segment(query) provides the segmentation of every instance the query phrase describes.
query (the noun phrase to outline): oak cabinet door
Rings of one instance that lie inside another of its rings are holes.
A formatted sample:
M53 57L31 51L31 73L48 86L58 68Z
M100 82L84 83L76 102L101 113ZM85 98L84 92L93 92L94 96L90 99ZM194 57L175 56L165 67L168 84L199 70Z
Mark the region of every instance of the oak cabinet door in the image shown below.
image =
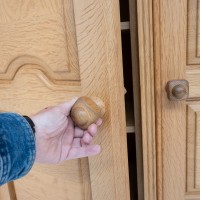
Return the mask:
M157 192L159 200L179 200L188 199L186 200L200 199L200 56L200 28L200 0L189 0L177 1L171 0L167 1L163 0L156 0L154 3L154 25L155 62L155 72L156 88L157 116L161 117L157 119L157 177ZM179 101L169 101L165 89L167 82L176 79L186 79L189 83L189 96L187 100Z
M68 161L58 165L47 165L35 164L29 174L25 177L3 186L0 189L0 198L4 200L46 200L65 200L122 200L129 199L129 192L127 159L123 89L123 82L121 54L120 31L118 4L118 0L35 0L8 0L0 0L0 97L1 101L0 110L18 112L24 115L29 115L46 107L69 100L75 96L87 95L100 97L106 105L106 111L103 124L95 141L102 146L102 151L98 156Z

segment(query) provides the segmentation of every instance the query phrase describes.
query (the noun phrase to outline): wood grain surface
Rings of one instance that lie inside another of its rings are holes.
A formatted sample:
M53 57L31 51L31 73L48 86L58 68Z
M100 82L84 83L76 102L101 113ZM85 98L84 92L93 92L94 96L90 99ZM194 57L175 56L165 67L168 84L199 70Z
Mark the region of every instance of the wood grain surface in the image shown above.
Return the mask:
M157 166L157 195L159 200L165 200L172 199L176 200L185 199L185 195L186 149L186 104L184 101L174 102L168 100L165 90L166 83L170 80L177 79L185 79L186 57L186 47L187 13L187 1L171 1L156 0L153 5L154 29L154 40L155 84L156 116L156 132Z
M140 195L140 199L153 200L157 198L156 173L156 148L155 115L155 98L154 89L155 85L154 74L154 60L153 37L153 18L152 7L153 1L146 0L142 1L137 1L138 37L139 59L140 89L140 95L141 115L141 138L138 138L138 142L142 142L142 155L143 161L138 161L143 164L143 175L141 171L139 176L143 177L144 182L141 181L141 185L144 189L144 193ZM141 188L139 191L141 192Z
M71 110L70 115L75 124L79 127L85 130L93 123L97 123L95 122L100 118L102 118L105 113L105 105L101 99L100 98L92 97L88 97L84 96L79 98L78 99L73 106Z
M119 2L115 0L96 1L92 0L84 1L76 0L74 1L75 11L75 15L78 50L80 59L79 62L81 67L82 95L86 95L100 97L106 105L106 112L104 118L104 130L101 130L101 137L98 137L97 141L102 145L103 152L99 155L101 156L89 158L89 165L91 181L92 199L99 200L99 198L110 200L117 199L115 200L130 199L129 191L128 170L127 153L124 98L123 77L121 50L120 29L119 6Z
M15 0L8 1L0 0L0 57L2 61L0 65L0 95L1 101L0 110L17 112L27 116L41 109L69 100L75 96L96 96L102 99L106 106L106 112L103 124L99 131L95 142L100 143L103 151L96 157L68 161L55 166L36 164L27 176L14 182L15 192L18 200L70 199L83 200L121 200L130 199L129 190L128 169L126 135L124 100L123 75L121 53L119 8L118 1L112 0L97 1L93 0L55 0L29 1ZM8 191L0 189L0 195L3 199L8 197ZM10 193L10 200L14 199Z

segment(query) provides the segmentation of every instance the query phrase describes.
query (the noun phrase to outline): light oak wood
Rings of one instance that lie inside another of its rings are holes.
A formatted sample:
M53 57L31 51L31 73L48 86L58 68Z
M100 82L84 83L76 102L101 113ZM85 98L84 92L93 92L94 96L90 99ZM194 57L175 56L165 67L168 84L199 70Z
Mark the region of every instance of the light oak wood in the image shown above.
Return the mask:
M129 199L128 167L126 141L124 96L118 94L124 94L122 64L121 53L119 8L118 1L114 0L106 1L83 1L75 0L74 4L77 9L75 9L75 19L78 25L76 30L78 49L80 58L79 63L82 68L81 72L82 78L82 95L93 95L101 98L105 104L107 111L104 118L104 126L106 130L100 132L101 136L98 141L104 150L98 157L89 158L89 163L91 182L92 198L99 200L99 198L113 200ZM95 51L97 53L93 56ZM112 123L114 126L110 126Z
M192 68L192 65L191 68L188 68L187 66L186 78L189 82L189 98L199 98L200 96L200 89L199 91L200 83L200 69L196 69Z
M7 184L0 187L0 199L3 200L11 200L9 191L8 186Z
M153 58L154 66L154 76L155 86L152 85L151 88L155 88L155 94L156 138L156 172L157 176L156 181L157 198L155 197L150 199L166 200L171 199L177 200L184 199L191 200L200 198L199 155L199 104L200 97L199 71L200 64L199 55L199 11L200 7L199 1L195 0L186 1L172 1L157 0L153 2L153 48L154 57L148 56L149 63ZM186 79L189 83L189 97L187 101L177 102L170 102L167 98L165 87L167 82L174 79ZM146 4L145 8L151 13L152 9ZM139 18L139 23L144 23L148 18L144 18L141 22ZM152 39L146 38L146 44ZM148 183L144 183L144 188L148 187ZM144 83L145 82L141 81L141 89ZM141 74L145 76L145 71ZM144 169L146 168L144 164Z
M58 165L35 165L27 176L14 182L15 192L18 200L52 199L101 200L121 200L130 199L129 190L126 133L124 103L124 95L121 53L119 9L118 1L112 0L97 1L93 0L71 0L59 1L55 0L29 1L18 1L14 0L8 1L0 0L0 57L2 61L0 69L0 95L1 101L0 110L17 112L25 115L29 115L43 108L69 100L75 96L96 96L102 99L106 107L106 114L103 118L104 122L95 141L102 146L102 152L98 156L87 159L69 161ZM0 190L0 195L6 198L7 193Z
M187 49L187 64L189 64L198 65L200 62L200 57L199 59L200 53L200 42L198 38L199 38L200 30L199 25L200 21L200 5L198 1L199 0L193 0L188 3L188 31L187 40L188 44Z
M17 199L21 200L30 199L48 199L52 200L57 198L59 199L63 199L67 197L69 199L84 199L84 192L82 184L81 169L81 165L71 165L72 170L68 167L69 163L65 163L65 165L54 167L56 166L38 166L33 168L26 178L16 181L15 187L17 194ZM78 170L77 167L75 167L78 166Z
M187 17L187 1L169 1L157 0L153 2L154 47L155 79L155 90L156 112L156 131L157 141L156 145L157 153L157 199L162 200L175 199L173 200L185 199L186 155L186 102L170 102L167 98L165 90L166 83L170 80L175 79L185 79L186 57L186 34L187 26L186 28Z
M196 192L200 191L200 184L199 186L200 181L199 160L200 139L199 136L200 114L200 106L199 102L189 102L187 106L187 193Z
M37 65L40 70L44 72L55 82L69 80L76 81L80 80L75 31L73 7L73 2L69 0L65 1L57 1L53 0L47 1L41 1L33 2L29 0L25 2L12 0L9 2L2 0L0 8L1 32L1 46L3 46L2 52L4 57L1 67L1 80L9 81L13 78L17 71L24 65L33 63Z
M153 1L149 0L145 0L143 1L137 1L137 9L138 29L139 63L140 85L140 101L141 102L137 101L137 105L141 105L141 122L138 121L138 126L142 126L142 130L138 129L141 133L140 137L137 142L140 142L137 147L139 151L142 150L142 155L143 161L139 161L140 165L137 166L143 169L143 173L140 171L139 177L143 177L143 181L141 181L139 187L141 186L143 190L139 190L141 195L140 199L150 200L154 200L157 198L156 165L156 149L155 114L154 84L154 64L153 60L154 56L153 41L153 26L152 7ZM138 157L141 154L140 151ZM142 139L142 144L140 143ZM144 191L144 194L141 193ZM138 92L135 94L139 94Z
M188 200L198 200L200 197L200 195L198 194L190 194L186 196L185 199Z
M17 200L16 192L15 189L14 182L11 182L7 184L8 186L9 195L11 200Z

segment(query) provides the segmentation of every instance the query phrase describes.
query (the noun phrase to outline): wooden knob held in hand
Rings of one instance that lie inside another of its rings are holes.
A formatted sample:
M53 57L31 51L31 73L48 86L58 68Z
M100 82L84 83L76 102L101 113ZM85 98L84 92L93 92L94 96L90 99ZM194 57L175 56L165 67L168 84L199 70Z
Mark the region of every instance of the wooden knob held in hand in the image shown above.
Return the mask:
M84 96L82 97L81 97L76 101L71 110L71 117L75 124L79 127L85 130L87 129L89 125L96 122L98 118L100 118L104 115L105 111L105 106L102 100L98 98L94 97L89 98L89 97Z

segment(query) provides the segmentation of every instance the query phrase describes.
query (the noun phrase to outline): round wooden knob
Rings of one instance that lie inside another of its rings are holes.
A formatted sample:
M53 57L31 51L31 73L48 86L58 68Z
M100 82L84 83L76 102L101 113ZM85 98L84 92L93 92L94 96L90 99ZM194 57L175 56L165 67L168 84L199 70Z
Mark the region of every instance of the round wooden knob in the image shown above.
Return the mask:
M83 96L85 97L80 97L73 106L71 110L71 117L75 124L81 128L85 130L87 129L89 125L96 122L98 118L100 118L104 115L105 111L105 106L102 100L98 98L94 97L91 98L87 97Z
M166 89L167 95L169 100L172 101L177 101L186 100L188 98L189 94L189 82L186 80L182 79L180 80L171 80L167 82Z
M182 99L186 94L186 92L187 92L185 87L182 85L177 85L173 87L172 92L173 96L178 99Z

